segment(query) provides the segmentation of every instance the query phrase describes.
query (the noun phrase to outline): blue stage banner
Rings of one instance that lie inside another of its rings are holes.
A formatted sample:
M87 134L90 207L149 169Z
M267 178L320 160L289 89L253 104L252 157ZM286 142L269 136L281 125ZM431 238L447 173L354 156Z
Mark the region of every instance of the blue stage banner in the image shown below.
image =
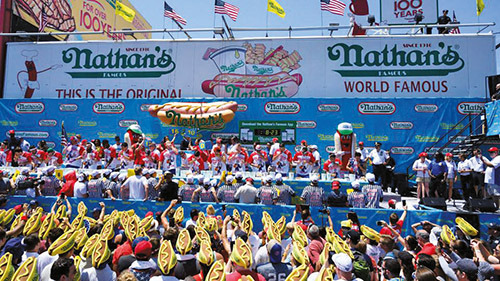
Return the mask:
M487 132L487 136L491 136L500 135L500 125L499 110L500 102L496 101L495 101L485 104L486 116L486 118L488 131Z
M175 133L197 135L207 141L219 137L226 138L237 136L249 146L256 140L263 144L276 137L287 144L289 150L293 151L302 139L317 145L323 161L328 160L328 153L335 151L334 140L338 124L345 122L351 122L357 141L363 141L368 149L374 147L374 142L382 142L382 149L391 151L396 163L396 172L404 172L417 158L418 153L432 146L443 134L447 132L466 114L479 114L484 107L484 100L472 98L359 99L339 98L324 99L310 98L283 100L266 98L256 100L246 99L235 99L229 102L225 99L197 99L181 100L165 105L169 100L126 100L111 101L107 100L0 100L0 133L13 129L18 137L22 137L32 144L45 140L60 151L60 140L61 124L63 120L68 136L81 134L84 139L109 139L112 144L116 135L123 137L128 126L138 123L147 137L158 143L166 136L172 137ZM208 103L206 113L199 114L197 110L180 113L171 109L179 102L192 109L203 103ZM190 128L194 125L202 128L198 130ZM463 138L458 137L457 143ZM439 148L435 147L431 153ZM457 131L463 128L458 126Z
M109 214L113 210L124 211L133 209L138 216L143 218L147 212L151 211L155 213L159 211L162 212L167 208L170 202L140 201L132 200L126 201L118 200L114 201L107 199L84 199L68 198L73 208L73 219L76 215L77 205L81 200L85 203L90 213L93 208L99 208L99 202L103 201L106 205L106 213ZM335 232L340 230L340 222L347 219L347 213L351 210L356 212L361 223L370 227L379 232L381 227L376 225L377 220L384 220L388 222L390 214L394 212L401 217L403 210L373 209L343 208L329 208ZM262 211L267 211L276 222L282 215L286 217L287 222L290 222L296 207L277 205L269 206L257 204L226 204L227 215L232 215L233 209L237 208L240 213L244 210L250 214L253 220L254 231L261 231L263 227L261 220L262 215ZM412 224L426 220L441 225L446 224L452 228L455 224L456 214L437 210L409 210L403 226L403 235L414 234L411 228ZM192 209L197 209L204 212L209 203L199 203L183 202L175 207L182 206L184 209L185 221L189 219L188 215ZM480 230L482 239L487 239L487 230L486 223L498 221L499 216L492 214L479 215L481 223L481 228ZM317 225L322 226L328 226L328 220L327 215L318 211L322 208L316 207L311 207L312 218ZM33 198L28 198L24 196L10 196L5 209L11 208L19 204L28 203ZM36 199L41 207L48 212L57 199L56 197L37 197ZM216 215L222 216L222 204L212 204L216 211ZM296 214L296 221L300 219L300 214Z

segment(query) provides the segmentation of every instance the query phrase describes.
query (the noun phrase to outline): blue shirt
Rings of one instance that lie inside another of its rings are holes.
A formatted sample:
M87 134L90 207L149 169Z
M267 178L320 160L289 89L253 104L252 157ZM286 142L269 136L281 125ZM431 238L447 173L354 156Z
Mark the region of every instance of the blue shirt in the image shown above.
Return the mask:
M436 176L446 173L448 169L446 164L444 161L440 162L435 162L435 160L433 160L429 166L430 167L428 167L432 174L432 175Z

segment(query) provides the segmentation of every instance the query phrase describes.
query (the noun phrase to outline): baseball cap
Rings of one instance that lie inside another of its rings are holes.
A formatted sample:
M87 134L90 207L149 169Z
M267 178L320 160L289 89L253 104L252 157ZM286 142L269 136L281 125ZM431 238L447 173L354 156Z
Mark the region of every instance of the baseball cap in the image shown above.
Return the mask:
M152 244L148 241L141 241L136 245L134 253L137 256L142 256L147 257L151 256L152 252Z
M235 178L238 179L242 179L243 177L243 176L242 172L236 172L235 174Z
M256 145L255 148L256 151L260 151L262 149L261 145Z
M231 175L227 175L226 178L226 182L228 183L232 183L234 179L235 178Z
M488 150L488 152L497 152L500 150L496 147L490 147Z
M269 258L271 263L280 263L282 258L282 249L281 245L275 240L273 239L269 241L266 246L269 254Z
M358 145L364 145L364 142L360 141L359 143L358 141Z
M318 149L317 145L310 145L309 148L312 149L316 149L317 150Z
M92 211L92 213L97 212L101 212L101 209L96 207L96 209L95 207Z
M38 204L37 200L31 200L30 203L30 205L37 205Z
M375 142L375 146L380 146L383 144L380 142Z
M282 174L280 173L276 173L275 176L275 181L280 182L284 179L282 179Z
M189 174L191 175L189 175L186 177L186 181L189 183L193 183L194 182L194 178L193 175Z
M429 155L425 152L422 152L417 156L422 157L426 157Z
M352 260L351 259L347 254L343 253L341 253L333 255L332 259L335 265L340 271L347 272L351 272L353 268Z
M340 188L340 182L338 181L333 181L332 184L332 189L336 189L335 190Z
M489 223L488 225L488 229L500 230L500 225L499 225L496 223Z
M449 152L444 155L448 157L453 157L453 154Z
M397 202L393 199L391 199L388 201L388 205L395 205L396 203Z
M266 182L272 182L273 178L271 175L269 175L265 177Z
M15 132L14 130L9 130L9 134L11 135L16 133Z
M354 244L357 244L360 240L360 235L358 231L352 229L347 232L346 237L350 239Z
M278 138L273 138L272 140L273 142L277 142L278 140Z
M355 189L359 189L360 187L360 183L357 181L353 181L352 183L351 181L351 186Z
M319 181L319 177L317 175L313 175L312 177L311 175L311 182L318 182Z
M308 142L306 140L302 140L301 143L302 144L304 144Z
M248 178L247 176L246 181L249 182L253 183L254 182L253 178L249 177Z
M478 273L478 268L477 266L472 259L466 258L464 258L459 260L455 263L450 264L450 268L454 269L452 270L456 270L458 269L463 272L467 274L471 273L476 274Z

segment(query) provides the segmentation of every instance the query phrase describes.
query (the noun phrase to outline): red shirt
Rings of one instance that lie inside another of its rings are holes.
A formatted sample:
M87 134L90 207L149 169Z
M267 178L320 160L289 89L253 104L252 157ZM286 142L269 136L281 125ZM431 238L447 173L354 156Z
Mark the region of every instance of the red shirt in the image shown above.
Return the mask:
M115 251L113 255L112 264L114 265L118 264L119 258L123 256L131 255L133 253L132 250L132 246L131 242L127 240L124 244L118 247Z
M48 162L49 165L62 165L63 163L63 161L62 154L58 152L53 152L55 153L51 156L46 156L49 157Z
M241 270L241 273L237 271L234 272L226 275L226 281L236 281L240 280L243 275L245 276L249 275L250 276L256 281L266 281L264 277L260 274L253 271L251 271L247 269L243 270Z
M402 220L398 220L395 226L392 226L393 229L400 234L401 234L402 230L403 222ZM387 227L383 227L380 231L380 234L390 235L391 237L395 238L395 236Z
M298 161L305 160L311 164L313 164L315 161L315 159L311 152L308 151L304 153L301 151L300 151L296 153L293 158L293 161Z
M196 171L200 170L204 170L204 162L202 158L202 157L195 158L197 157L193 155L191 155L188 159L189 164L192 169ZM196 162L192 163L190 162L194 160Z
M337 163L333 163L330 159L326 161L323 166L323 170L328 172L331 173L335 172L336 171L336 167L339 168L342 164L340 160L337 160Z

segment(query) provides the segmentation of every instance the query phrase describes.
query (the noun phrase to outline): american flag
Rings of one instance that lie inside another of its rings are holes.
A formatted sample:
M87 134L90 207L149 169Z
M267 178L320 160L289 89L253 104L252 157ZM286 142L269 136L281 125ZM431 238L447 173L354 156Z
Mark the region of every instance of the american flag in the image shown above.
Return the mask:
M221 0L215 0L215 13L218 14L225 14L229 16L233 21L236 21L239 11L239 9L238 7L225 2Z
M48 23L48 17L45 11L44 7L42 7L42 8L39 19L39 28L38 32L43 32Z
M174 11L171 6L168 5L167 2L164 2L164 16L170 18L175 21L181 24L186 25L187 23L187 21Z
M61 124L61 145L63 148L67 146L68 144L68 139L66 131L64 127L64 120Z
M321 10L330 12L330 13L343 16L346 5L342 2L338 0L320 0L321 4Z
M455 27L451 29L449 33L452 34L460 34L460 30L459 27ZM457 20L455 13L455 11L453 11L453 18L451 23L454 24L458 24L459 22Z

